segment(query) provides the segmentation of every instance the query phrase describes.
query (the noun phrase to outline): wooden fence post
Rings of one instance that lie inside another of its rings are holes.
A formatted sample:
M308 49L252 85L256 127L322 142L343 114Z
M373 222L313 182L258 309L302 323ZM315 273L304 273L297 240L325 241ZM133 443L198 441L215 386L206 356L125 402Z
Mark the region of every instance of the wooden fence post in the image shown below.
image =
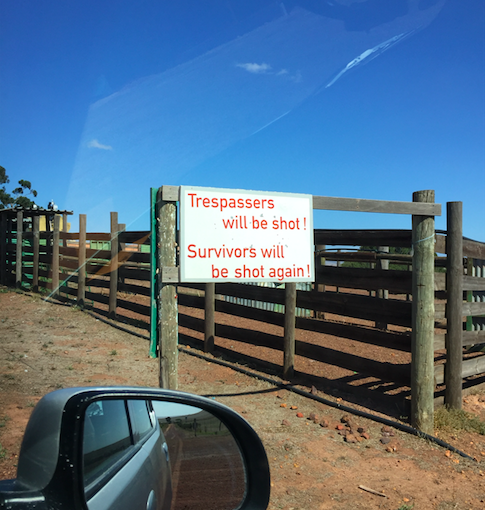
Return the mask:
M205 318L204 322L205 330L204 351L207 352L212 353L214 349L215 339L215 282L205 283Z
M33 279L32 284L34 292L38 292L39 286L39 263L40 243L39 220L39 216L35 214L32 218L33 228Z
M384 259L378 258L377 263L377 269L388 270L389 268L389 259ZM377 297L381 299L388 299L388 294L389 294L387 289L379 289L377 292ZM378 253L389 253L390 250L388 246L378 246ZM376 322L376 326L378 329L385 330L387 329L387 324L383 322Z
M121 271L119 271L118 276L118 280L119 290L124 292L125 276L124 278L125 272L125 268L123 264L119 267L121 267ZM120 234L126 231L126 225L125 223L122 223L118 224L118 234L119 236L118 240L122 238ZM125 251L126 247L126 243L124 242L118 242L118 248L119 252L124 251Z
M412 215L412 224L413 265L412 284L412 350L411 373L411 421L413 426L426 433L432 434L434 429L434 255L435 237L434 216ZM413 193L413 202L434 202L434 190L426 190Z
M447 202L447 240L446 244L447 258L447 270L446 279L447 301L446 311L447 325L447 333L445 338L446 352L445 381L446 386L445 393L445 403L449 408L462 409L462 378L463 344L462 340L463 326L463 245L462 222L462 202Z
M179 188L168 186L162 186L157 195L157 205L158 237L157 242L159 250L158 272L159 280L159 319L158 323L159 331L159 359L160 367L159 384L161 388L177 390L178 386L178 315L176 287L173 282L169 283L168 273L176 267L176 204Z
M315 255L315 272L316 280L314 284L314 291L319 292L325 292L325 283L321 284L321 276L318 274L323 262L323 265L325 265L325 259L319 254ZM314 317L324 320L325 316L324 312L316 311L315 309L314 313ZM316 252L322 251L326 251L326 245L316 245L315 248Z
M52 248L52 261L51 265L52 275L52 284L51 295L55 297L59 295L59 263L60 225L60 216L55 213L54 218Z
M296 282L285 283L285 308L284 331L284 355L283 378L289 379L293 376L294 372L295 348L295 322L296 300Z
M109 311L109 318L116 318L117 293L118 287L118 248L119 250L118 241L118 212L111 212L110 215L111 249L111 259L110 263L111 267L110 276Z
M21 288L22 284L22 262L23 240L23 212L18 210L17 215L17 229L16 256L16 288Z
M79 214L79 238L78 261L78 278L77 301L78 306L82 308L84 307L86 283L86 235L87 218L86 214Z
M0 284L4 285L6 284L7 268L6 254L7 252L7 218L5 213L0 214Z

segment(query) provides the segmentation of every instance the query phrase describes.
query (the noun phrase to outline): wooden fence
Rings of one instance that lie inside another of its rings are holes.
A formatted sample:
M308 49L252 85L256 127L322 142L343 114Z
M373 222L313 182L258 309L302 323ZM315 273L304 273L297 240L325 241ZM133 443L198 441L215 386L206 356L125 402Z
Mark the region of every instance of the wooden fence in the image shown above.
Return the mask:
M399 388L411 386L411 357L413 272L405 269L412 267L412 254L389 253L389 247L412 248L413 243L411 230L353 230L349 231L315 230L316 262L316 282L311 291L297 290L294 284L273 288L231 283L177 285L178 303L185 308L179 315L179 325L187 331L180 338L199 342L202 334L204 350L237 354L222 345L224 340L263 347L283 353L289 342L287 335L293 326L299 336L294 345L297 360L292 362L297 375L306 375L313 381L331 383L324 374L299 371L298 360L304 359L335 366L352 373L343 383L349 392L360 392L372 398L374 388L378 386L387 397ZM80 215L79 233L60 231L59 219L64 213L54 215L52 229L46 233L39 230L39 216L50 212L16 211L0 212L0 280L2 284L44 291L82 306L91 306L112 317L138 317L141 326L148 330L154 314L151 300L153 269L150 232L125 232L115 213L111 213L111 231L107 233L86 233L86 215ZM434 374L436 390L435 401L461 407L462 388L467 390L485 381L485 355L478 347L485 342L485 330L469 324L479 324L485 314L485 304L480 297L485 289L482 269L485 258L485 244L463 239L461 231L461 213L452 202L448 207L448 232L437 232L434 283L435 301ZM371 348L377 359L319 343L306 342L304 332L320 333ZM224 325L219 314L255 321L252 327L235 327L228 320ZM284 335L258 332L258 323L284 327ZM252 301L277 305L270 310L250 306ZM354 251L358 246L376 246L377 250L370 252ZM240 359L261 365L265 362L246 355ZM349 267L348 262L365 262L371 267ZM295 318L295 307L312 312ZM272 370L285 371L288 367L266 363ZM392 353L403 353L400 364L393 361ZM409 396L409 392L400 392L400 398Z
M70 301L78 306L96 308L98 312L113 318L117 316L126 320L136 320L137 325L145 329L150 329L151 264L150 243L150 232L124 231L124 225L118 224L117 213L111 213L111 233L86 233L86 215L80 215L78 232L61 232L59 228L60 215L45 211L6 211L1 215L2 225L0 240L0 282L5 285L27 288L55 297ZM48 231L39 231L39 218L43 215L52 216L52 229Z

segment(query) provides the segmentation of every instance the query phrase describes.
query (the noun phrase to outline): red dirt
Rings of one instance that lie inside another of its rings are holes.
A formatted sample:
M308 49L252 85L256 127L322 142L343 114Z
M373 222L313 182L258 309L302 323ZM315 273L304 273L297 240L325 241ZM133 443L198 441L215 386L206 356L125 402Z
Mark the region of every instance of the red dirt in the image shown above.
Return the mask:
M436 445L394 429L383 435L381 423L350 415L354 430L361 426L366 432L357 432L358 442L346 442L336 427L342 424L343 412L234 370L181 352L179 358L179 389L210 396L240 412L255 428L265 445L271 467L272 483L271 510L310 509L411 509L460 510L485 508L485 437L465 432L439 431L440 437L471 456L477 458L478 462L467 460ZM33 407L43 394L60 387L117 384L157 387L158 381L158 360L148 358L148 341L119 330L77 309L43 301L40 297L0 288L0 477L5 478L15 477L17 457L23 432ZM281 367L282 355L270 349L218 339L216 344L255 358L264 357ZM321 371L327 379L353 378L356 374L299 357L295 365L300 372L315 373ZM477 394L464 398L464 408L485 420L485 395ZM363 400L351 402L347 393L324 394L319 386L317 394L327 399L363 409L371 407ZM250 321L219 315L219 320L247 328ZM387 353L399 363L407 363L406 353ZM359 354L360 344L346 346L350 353ZM268 325L267 333L282 334L280 329ZM312 341L310 333L300 332L304 341ZM336 340L329 348L344 349ZM320 426L322 419L328 423L328 427ZM381 495L367 491L366 487L372 489ZM189 352L197 351L191 346Z

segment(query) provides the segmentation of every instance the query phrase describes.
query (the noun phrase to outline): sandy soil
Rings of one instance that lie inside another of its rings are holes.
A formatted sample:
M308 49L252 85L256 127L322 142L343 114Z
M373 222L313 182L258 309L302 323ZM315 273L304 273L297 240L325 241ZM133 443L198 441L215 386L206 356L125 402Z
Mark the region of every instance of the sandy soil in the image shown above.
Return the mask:
M191 345L179 355L179 389L212 397L238 411L253 425L265 444L271 467L272 483L271 509L325 509L446 510L485 509L485 437L476 434L444 432L439 437L478 460L467 460L438 446L395 429L385 429L375 421L348 415L356 442L346 442L343 434L348 427L346 413L232 369L191 355L197 350ZM77 309L44 301L38 296L0 289L0 478L15 478L18 453L23 432L34 405L45 393L63 387L93 385L135 385L156 387L158 383L158 360L148 358L148 341L120 330ZM485 420L485 396L478 394L464 398L464 408ZM315 393L327 399L363 409L364 402L348 402L345 394L326 395L319 389ZM257 347L250 346L250 355L257 358L260 353ZM310 392L312 386L302 387Z

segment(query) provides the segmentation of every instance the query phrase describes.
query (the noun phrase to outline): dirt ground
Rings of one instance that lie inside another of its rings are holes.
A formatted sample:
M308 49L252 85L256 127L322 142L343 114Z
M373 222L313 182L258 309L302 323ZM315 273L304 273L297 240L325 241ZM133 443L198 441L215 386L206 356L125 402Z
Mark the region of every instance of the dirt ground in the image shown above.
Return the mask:
M317 509L354 510L365 509L406 510L415 509L460 510L485 508L485 436L461 432L440 432L440 438L477 460L468 460L435 444L392 428L383 430L382 424L349 414L235 370L194 356L195 348L186 346L179 356L179 389L212 397L241 413L254 427L264 443L271 466L272 492L269 509ZM41 297L0 288L0 478L15 478L17 458L24 429L33 408L42 395L58 388L73 386L113 385L158 386L158 360L148 357L148 340L120 330L78 309L43 301ZM464 408L485 420L485 394L477 394L464 398ZM318 395L343 405L356 406L337 395L327 395L313 389ZM348 427L345 422L348 414L356 442L346 442L343 433ZM257 347L251 346L251 356L258 357ZM147 331L133 330L145 336Z

